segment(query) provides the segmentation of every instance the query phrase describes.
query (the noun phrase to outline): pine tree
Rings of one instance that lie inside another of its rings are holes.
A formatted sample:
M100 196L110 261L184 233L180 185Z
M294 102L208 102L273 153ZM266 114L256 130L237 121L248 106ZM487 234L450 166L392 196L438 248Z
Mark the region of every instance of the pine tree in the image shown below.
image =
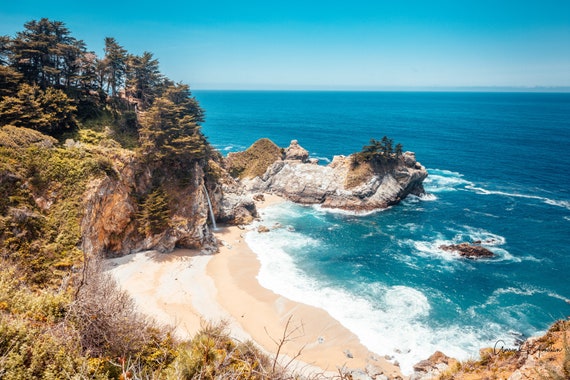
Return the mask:
M159 63L157 59L154 59L152 53L144 52L142 56L130 55L127 61L127 81L126 79L127 96L138 99L141 107L145 109L151 105L155 99L164 89L165 81L159 70Z
M170 211L165 193L159 188L148 194L141 206L140 212L137 216L140 226L139 231L147 236L155 235L164 231L169 226Z
M188 85L174 85L167 88L162 96L154 101L153 105L149 109L141 118L140 140L142 156L147 160L166 163L175 169L187 167L191 163L204 158L209 154L209 146L198 125L196 120L202 120L204 114L195 99L190 97Z
M102 61L105 72L105 76L107 87L107 93L114 97L117 95L119 89L124 83L126 72L127 51L121 46L117 42L113 37L105 37L105 59Z
M14 68L21 73L27 83L39 85L44 90L50 86L62 87L69 83L70 78L75 72L73 65L75 61L84 51L84 43L73 38L63 22L57 21L51 21L43 17L40 21L30 21L24 25L25 30L17 34L10 44L9 60Z
M44 91L38 85L33 85L23 84L15 96L8 96L3 98L0 102L0 125L11 125L39 130L40 132L52 135L77 126L75 115L76 108L71 101L63 91L50 87Z

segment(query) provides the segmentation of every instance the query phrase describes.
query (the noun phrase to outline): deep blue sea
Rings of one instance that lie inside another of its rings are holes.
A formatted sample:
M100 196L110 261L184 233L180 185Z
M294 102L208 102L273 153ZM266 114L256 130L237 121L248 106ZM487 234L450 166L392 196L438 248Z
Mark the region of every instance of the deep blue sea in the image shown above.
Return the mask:
M340 153L346 155L361 149L372 138L379 139L386 135L416 154L416 158L428 169L425 198L412 197L384 211L361 216L286 203L263 210L264 225L278 222L287 227L264 234L248 233L247 240L263 264L258 278L262 285L289 298L323 308L352 331L375 353L395 356L405 373L416 363L438 350L461 359L478 356L479 349L503 340L514 346L516 339L536 335L546 330L553 321L570 316L570 94L536 93L348 92L275 92L199 91L193 92L207 112L203 130L211 143L224 153L245 149L260 137L267 137L285 148L293 138L324 164ZM439 245L484 240L497 257L478 261L463 259L439 249Z

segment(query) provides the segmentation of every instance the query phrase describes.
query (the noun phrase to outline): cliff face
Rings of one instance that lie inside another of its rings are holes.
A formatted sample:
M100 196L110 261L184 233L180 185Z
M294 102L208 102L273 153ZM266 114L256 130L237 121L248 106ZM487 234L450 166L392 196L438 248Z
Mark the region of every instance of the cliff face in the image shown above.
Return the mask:
M427 176L427 171L415 158L414 153L406 152L401 157L382 164L364 163L354 165L352 156L335 156L332 163L327 166L317 165L316 161L308 159L308 153L294 140L289 148L285 149L283 158L277 160L270 165L262 176L241 179L243 183L250 192L271 192L301 204L320 204L324 207L356 211L367 211L384 208L397 203L410 194L420 195L424 193L422 182Z
M117 176L97 179L90 183L84 196L85 212L81 223L82 235L82 249L89 254L109 256L122 255L143 250L152 249L164 252L170 251L176 247L185 247L194 248L212 245L213 239L208 224L208 208L204 184L204 172L196 163L188 176L193 180L185 186L173 186L166 182L163 186L170 212L168 226L161 232L150 234L142 231L140 222L141 200L151 189L153 178L150 170L132 157L124 157L119 160L115 160Z
M249 223L257 214L252 198L244 192L243 188L213 161L205 167L196 162L183 176L188 179L181 185L178 177L160 177L160 188L167 204L164 228L149 233L148 229L144 230L141 218L144 207L144 201L156 186L158 171L143 164L132 156L114 157L116 176L108 176L91 181L84 195L85 212L81 223L82 237L82 248L87 254L108 256L118 256L140 251L153 249L162 252L168 252L177 247L216 250L216 243L211 230L212 226L207 196L210 198L216 221L230 223ZM205 174L204 169L216 168L218 176L215 180Z

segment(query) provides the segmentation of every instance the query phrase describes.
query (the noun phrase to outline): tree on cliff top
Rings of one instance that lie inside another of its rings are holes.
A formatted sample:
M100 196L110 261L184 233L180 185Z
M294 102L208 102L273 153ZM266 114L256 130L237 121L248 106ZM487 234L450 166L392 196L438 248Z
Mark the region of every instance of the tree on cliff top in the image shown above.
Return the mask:
M73 105L71 99L62 91L49 86L45 91L36 85L23 84L15 96L5 96L0 102L0 117L1 121L0 125L7 125L11 124L15 126L34 129L47 134L58 134L66 130L77 126L77 121L75 117L76 106Z
M175 169L187 168L188 164L207 157L210 148L197 123L203 120L203 112L194 98L190 96L189 86L180 84L169 86L161 97L157 98L147 112L142 115L140 132L141 156L146 160L152 162L160 162Z

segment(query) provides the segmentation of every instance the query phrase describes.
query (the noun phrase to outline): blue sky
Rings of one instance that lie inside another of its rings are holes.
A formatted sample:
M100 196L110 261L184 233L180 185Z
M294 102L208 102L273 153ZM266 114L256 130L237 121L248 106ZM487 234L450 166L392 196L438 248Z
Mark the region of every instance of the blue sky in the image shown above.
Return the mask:
M297 1L217 1L213 0L163 1L80 1L0 0L0 34L14 35L27 21L44 17L65 22L73 36L86 42L89 49L102 56L104 36L113 37L130 52L138 54L149 50L159 59L162 71L172 79L188 83L195 89L363 89L367 90L466 87L570 87L570 0L419 1L393 0Z

